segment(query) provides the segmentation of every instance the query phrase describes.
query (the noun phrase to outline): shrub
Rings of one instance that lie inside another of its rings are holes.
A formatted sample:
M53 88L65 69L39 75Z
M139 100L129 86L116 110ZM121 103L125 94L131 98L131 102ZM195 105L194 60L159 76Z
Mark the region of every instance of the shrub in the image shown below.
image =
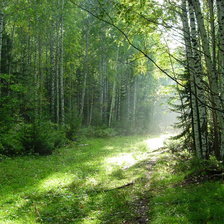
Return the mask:
M61 146L66 143L66 138L64 133L63 130L59 130L56 125L53 124L49 122L41 122L37 124L32 124L28 125L24 128L23 141L22 140L23 145L26 150L26 152L30 152L35 153L42 155L47 155L51 154L54 149Z
M33 154L33 153L41 155L47 155L51 154L54 149L58 147L62 146L66 143L67 139L66 139L64 130L58 129L57 125L53 124L50 122L41 122L29 124L20 122L10 129L1 133L0 134L0 154L9 155L16 155Z
M21 142L21 137L19 132L15 132L14 128L13 130L12 128L9 132L2 134L1 133L0 139L1 137L0 149L0 153L6 155L21 154L23 151L23 146Z
M81 119L77 117L75 120L74 118L69 120L68 123L65 128L66 138L73 141L76 140L76 136L77 132L80 128L81 124Z
M117 135L117 131L116 133L115 129L111 128L98 128L94 131L96 132L94 133L96 137L103 137L101 138L109 137L113 137Z
M94 127L91 126L89 127L82 128L78 130L77 135L80 137L94 137Z
M0 138L0 153L5 155L22 154L24 150L23 143L22 145L21 138L21 134L19 125L15 125L14 127L10 129L6 132L5 133L1 133Z

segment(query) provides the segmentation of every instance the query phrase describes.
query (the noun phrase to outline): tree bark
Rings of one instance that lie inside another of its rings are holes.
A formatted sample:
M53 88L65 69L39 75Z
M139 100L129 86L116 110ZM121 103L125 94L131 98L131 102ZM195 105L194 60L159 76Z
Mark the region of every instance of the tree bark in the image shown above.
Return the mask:
M63 13L64 9L64 0L61 0L61 19L60 36L60 109L61 121L61 125L63 126L65 121L65 117L64 100L64 17Z
M115 76L113 83L112 94L111 99L110 110L109 115L109 119L108 126L111 127L113 116L115 103L116 95L116 78Z
M207 121L206 102L204 90L203 77L203 71L201 61L201 57L199 51L199 46L198 42L197 35L193 5L189 5L190 17L191 36L193 59L194 63L193 66L193 71L195 86L195 92L197 93L197 97L201 100L199 101L197 100L198 119L199 125L198 123L199 129L199 136L201 153L200 153L203 159L206 159L208 150L207 139Z
M1 62L2 48L2 41L3 27L3 21L4 15L2 11L0 9L0 74L1 72Z
M51 72L50 70L51 78L51 99L50 97L51 105L51 119L54 123L55 121L55 77L56 79L55 74L56 71L55 66L55 56L56 58L55 51L55 39L54 30L54 26L52 26L52 31L50 37L50 62Z
M183 30L185 45L185 50L187 61L187 69L189 76L190 82L190 86L191 92L194 94L191 94L192 116L192 120L193 134L194 144L196 153L199 158L201 157L201 150L200 143L199 130L199 126L197 108L197 103L195 87L194 77L192 73L192 62L193 64L192 57L192 50L190 38L190 30L188 21L187 6L187 2L186 0L182 0L182 17Z
M220 82L219 87L221 91L220 93L221 101L222 101L221 104L222 109L224 109L224 66L224 2L220 0L218 0L216 1L217 5L218 23L219 30L218 28L218 51L219 59L218 64L219 78ZM220 147L220 156L222 160L224 157L224 119L223 114L220 114L221 119L220 124L220 142L221 140Z
M81 119L83 118L84 106L85 102L86 88L87 84L88 68L88 61L89 45L89 29L90 28L86 27L85 36L86 45L85 47L85 51L84 68L84 73L82 89L81 100L80 108L80 112L79 114ZM87 22L88 24L88 21Z
M189 0L189 4L193 5L197 21L197 23L201 40L203 52L204 54L206 67L207 69L209 83L210 89L210 94L212 107L216 108L220 108L221 104L219 96L219 90L217 80L217 74L213 64L210 49L210 45L207 33L205 27L204 17L203 16L199 0ZM214 133L213 146L217 158L220 158L220 136L219 138L220 132L220 127L222 126L223 120L221 112L215 111L217 110L212 110L213 126Z

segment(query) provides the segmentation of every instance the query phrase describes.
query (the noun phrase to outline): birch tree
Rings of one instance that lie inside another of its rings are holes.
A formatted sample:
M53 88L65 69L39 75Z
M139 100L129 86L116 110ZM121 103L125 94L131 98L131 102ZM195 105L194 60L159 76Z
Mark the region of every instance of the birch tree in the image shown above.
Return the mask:
M2 11L0 9L0 74L1 72L1 59L2 45L2 41L3 27L3 21L4 15Z

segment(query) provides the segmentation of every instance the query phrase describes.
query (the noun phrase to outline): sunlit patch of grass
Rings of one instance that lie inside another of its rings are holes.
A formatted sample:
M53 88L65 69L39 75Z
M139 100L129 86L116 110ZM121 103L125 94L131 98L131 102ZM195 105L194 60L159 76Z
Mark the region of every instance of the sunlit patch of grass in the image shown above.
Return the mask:
M129 167L133 165L138 162L138 160L134 158L132 153L121 153L117 155L116 156L107 158L105 162L106 167L107 167L113 170L113 166L119 166L125 168L125 167Z
M74 175L65 173L56 173L44 179L44 180L40 182L39 187L40 190L49 191L54 189L61 188L65 187L69 185L73 182L75 178L78 178Z
M75 145L58 150L52 156L42 157L28 156L9 159L0 162L0 223L15 224L51 223L56 224L69 223L81 224L106 223L104 224L120 223L131 220L136 215L133 209L132 201L143 189L140 179L144 177L146 171L144 166L139 165L149 156L147 146L144 141L147 138L133 137L119 137L107 139L90 139L83 145ZM123 185L135 181L136 185L121 189L116 189Z

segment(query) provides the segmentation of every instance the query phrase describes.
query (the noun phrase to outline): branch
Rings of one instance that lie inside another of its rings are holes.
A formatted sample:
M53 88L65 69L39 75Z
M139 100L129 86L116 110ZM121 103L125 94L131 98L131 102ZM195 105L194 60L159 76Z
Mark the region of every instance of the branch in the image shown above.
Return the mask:
M157 68L164 74L179 85L180 86L184 88L185 88L185 85L180 82L175 78L170 75L167 71L160 66L146 53L141 49L132 43L132 42L126 33L119 27L113 23L109 21L108 21L101 17L95 14L91 11L76 3L75 2L74 0L68 0L77 7L88 13L99 20L113 27L123 35L130 46L131 46L136 50L144 55L148 60L152 62L155 67ZM193 94L197 100L203 105L209 108L209 109L218 111L224 113L224 110L221 109L216 107L211 106L205 103L199 99L197 95L193 92L191 92L192 96Z

